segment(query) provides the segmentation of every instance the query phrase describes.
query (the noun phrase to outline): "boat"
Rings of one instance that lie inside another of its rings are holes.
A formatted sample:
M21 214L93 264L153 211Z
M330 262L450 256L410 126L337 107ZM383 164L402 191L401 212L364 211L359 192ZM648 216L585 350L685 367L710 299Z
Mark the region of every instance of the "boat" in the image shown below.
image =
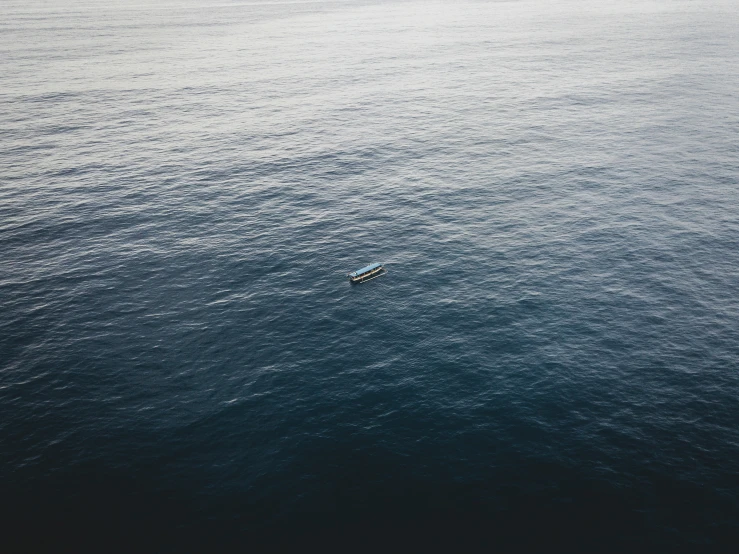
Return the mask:
M353 283L360 283L382 275L385 271L382 263L374 263L369 265L348 274L349 280Z

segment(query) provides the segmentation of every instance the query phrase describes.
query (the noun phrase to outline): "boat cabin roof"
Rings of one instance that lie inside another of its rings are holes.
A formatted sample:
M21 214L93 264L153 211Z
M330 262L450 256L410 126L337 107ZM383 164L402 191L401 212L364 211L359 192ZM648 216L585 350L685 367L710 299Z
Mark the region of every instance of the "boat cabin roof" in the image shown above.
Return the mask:
M364 273L366 273L382 266L382 264L380 263L374 263L355 271L348 274L352 277L356 277Z

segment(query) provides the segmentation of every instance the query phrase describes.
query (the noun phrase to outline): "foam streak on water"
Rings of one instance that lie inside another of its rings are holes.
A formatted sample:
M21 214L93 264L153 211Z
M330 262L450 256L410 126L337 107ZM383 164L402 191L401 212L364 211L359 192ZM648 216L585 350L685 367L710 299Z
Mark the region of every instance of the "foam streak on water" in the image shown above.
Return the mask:
M8 0L0 8L0 489L13 546L35 548L87 544L97 536L165 549L282 544L296 540L364 535L379 541L393 532L416 546L460 539L523 550L560 545L587 551L722 549L739 538L739 187L739 39L736 3L719 1L323 2L219 2L180 0L166 3ZM387 262L388 275L353 287L344 275L373 261Z

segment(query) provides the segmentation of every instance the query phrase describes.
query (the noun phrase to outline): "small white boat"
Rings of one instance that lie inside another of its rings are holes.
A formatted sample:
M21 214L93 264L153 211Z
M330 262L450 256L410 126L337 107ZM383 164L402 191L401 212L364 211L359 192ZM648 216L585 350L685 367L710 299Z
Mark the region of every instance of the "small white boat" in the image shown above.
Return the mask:
M374 263L348 274L349 280L353 283L360 283L374 278L381 275L385 272L383 264L379 263Z

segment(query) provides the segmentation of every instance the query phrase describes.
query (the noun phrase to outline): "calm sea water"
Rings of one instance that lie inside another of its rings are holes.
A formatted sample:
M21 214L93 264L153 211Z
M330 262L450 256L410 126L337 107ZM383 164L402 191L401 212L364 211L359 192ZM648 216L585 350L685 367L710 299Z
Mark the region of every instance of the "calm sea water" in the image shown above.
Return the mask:
M145 551L293 548L413 550L498 547L506 551L722 551L739 542L739 5L729 1L486 1L119 2L5 0L0 7L0 475L4 543L17 550L104 549L123 544ZM358 287L348 284L345 273L374 261L387 262L388 274Z

